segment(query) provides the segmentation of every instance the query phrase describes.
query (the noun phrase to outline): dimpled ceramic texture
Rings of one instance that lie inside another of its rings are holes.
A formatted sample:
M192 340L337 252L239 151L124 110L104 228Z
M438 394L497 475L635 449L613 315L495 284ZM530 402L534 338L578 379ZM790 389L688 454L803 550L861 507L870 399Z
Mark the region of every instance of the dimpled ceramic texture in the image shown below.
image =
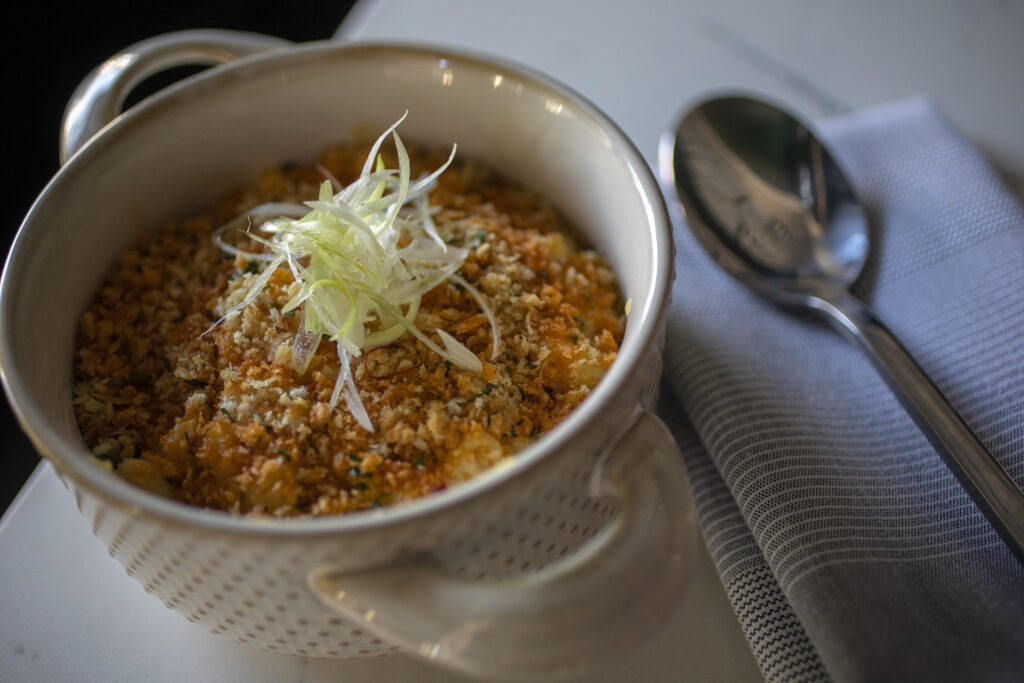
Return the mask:
M213 69L146 101L115 122L70 160L30 212L4 275L35 295L4 300L3 325L26 333L7 336L3 350L8 392L17 397L19 416L39 450L52 460L96 534L129 574L172 609L236 641L299 655L350 656L381 654L393 649L328 608L307 588L307 577L317 567L366 568L425 552L442 568L466 578L488 578L535 570L573 552L615 512L614 501L589 498L588 488L597 457L625 430L637 408L652 405L658 382L671 257L667 223L657 190L640 155L603 116L582 99L540 76L472 56L422 47L320 44L254 57ZM255 522L183 506L139 491L92 464L78 431L72 408L72 362L77 322L117 252L148 230L198 210L229 189L252 180L259 169L287 160L312 158L327 144L344 140L357 131L379 131L409 110L400 130L405 139L446 147L456 141L460 158L476 158L553 200L615 269L632 308L619 360L579 409L506 468L406 506L329 519Z

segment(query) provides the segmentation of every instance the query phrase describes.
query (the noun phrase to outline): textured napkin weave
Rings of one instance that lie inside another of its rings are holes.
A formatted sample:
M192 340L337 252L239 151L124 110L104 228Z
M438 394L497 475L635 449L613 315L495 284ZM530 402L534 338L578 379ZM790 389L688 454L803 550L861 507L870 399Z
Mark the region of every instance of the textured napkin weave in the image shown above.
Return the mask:
M1024 572L861 352L816 316L774 307L725 275L704 254L680 220L676 220L677 273L666 348L666 382L661 414L676 432L686 457L703 535L766 680L909 681L1024 681ZM917 99L830 120L819 127L865 203L871 222L871 257L853 292L872 306L1019 485L1024 483L1024 210L977 152L924 99Z

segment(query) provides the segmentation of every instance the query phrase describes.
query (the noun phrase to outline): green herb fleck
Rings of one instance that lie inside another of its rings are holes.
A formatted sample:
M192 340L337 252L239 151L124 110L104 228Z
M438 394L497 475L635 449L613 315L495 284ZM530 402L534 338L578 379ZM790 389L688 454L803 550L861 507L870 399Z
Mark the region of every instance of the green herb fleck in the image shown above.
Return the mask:
M195 379L184 379L185 383L190 385L194 387L202 389L207 387L208 383L201 380Z
M235 421L233 417L226 408L221 408L221 412L223 413L230 423L234 423Z
M498 385L491 383L487 383L482 391L469 400L474 400L479 397L485 395L489 395L494 389L498 388Z
M235 279L246 274L254 274L258 272L260 268L260 263L254 260L248 262L244 269L235 272L228 276L231 279Z

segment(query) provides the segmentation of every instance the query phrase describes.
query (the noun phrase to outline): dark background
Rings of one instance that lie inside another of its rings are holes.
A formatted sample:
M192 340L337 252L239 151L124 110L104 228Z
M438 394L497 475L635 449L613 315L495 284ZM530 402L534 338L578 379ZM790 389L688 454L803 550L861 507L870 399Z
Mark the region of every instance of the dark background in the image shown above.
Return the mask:
M2 239L4 255L34 199L58 169L59 127L66 101L82 78L95 66L134 42L168 31L198 28L218 28L254 31L301 42L331 38L355 0L269 2L258 0L243 2L172 0L156 4L141 2L18 3L4 15L14 14L5 32L14 45L8 42L4 70L5 114L8 121L5 166L7 194L3 206ZM40 460L13 417L5 397L0 410L0 514L5 511ZM196 70L182 68L143 83L129 100L130 104L176 78Z

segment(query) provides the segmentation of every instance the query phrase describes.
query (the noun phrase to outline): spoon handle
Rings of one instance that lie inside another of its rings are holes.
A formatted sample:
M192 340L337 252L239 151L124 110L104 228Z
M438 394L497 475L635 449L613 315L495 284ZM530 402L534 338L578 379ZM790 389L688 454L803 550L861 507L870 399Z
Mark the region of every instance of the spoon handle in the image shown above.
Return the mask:
M901 344L865 304L850 295L815 300L815 307L825 313L858 343L890 386L908 413L915 421L964 488L1020 561L1024 564L1024 493L988 451L939 390Z

